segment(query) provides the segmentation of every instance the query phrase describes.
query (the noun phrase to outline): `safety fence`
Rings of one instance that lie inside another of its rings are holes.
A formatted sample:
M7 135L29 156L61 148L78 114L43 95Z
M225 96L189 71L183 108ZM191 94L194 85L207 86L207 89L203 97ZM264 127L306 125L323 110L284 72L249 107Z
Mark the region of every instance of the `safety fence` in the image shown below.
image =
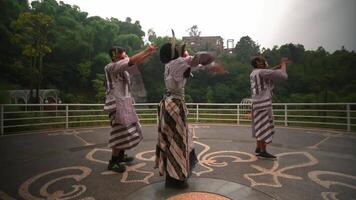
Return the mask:
M107 114L103 112L103 104L0 104L1 126L1 135L37 130L50 129L66 129L79 127L98 126L108 126L109 122ZM274 122L278 126L291 126L338 129L348 131L356 131L356 103L273 103ZM230 103L188 103L187 105L189 112L188 118L189 122L197 123L242 124L251 124L251 104L247 103L234 104ZM135 105L136 110L142 124L153 124L157 123L157 103L139 103Z

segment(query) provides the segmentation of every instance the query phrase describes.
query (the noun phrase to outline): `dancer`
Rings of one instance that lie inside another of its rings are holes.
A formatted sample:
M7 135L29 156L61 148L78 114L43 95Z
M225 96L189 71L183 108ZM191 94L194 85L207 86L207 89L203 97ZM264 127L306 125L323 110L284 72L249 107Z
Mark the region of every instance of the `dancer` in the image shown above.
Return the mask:
M252 134L255 139L256 137L256 148L255 152L258 157L274 159L277 157L267 152L266 147L272 140L274 133L273 115L272 106L272 91L274 87L273 82L278 79L286 80L288 77L286 70L288 62L289 62L287 58L282 58L279 65L278 65L272 69L267 69L268 64L265 58L261 56L256 56L251 60L251 64L254 69L250 75L250 79L252 96Z
M112 61L105 66L106 86L106 99L104 109L109 114L109 118L111 123L111 127L109 142L109 146L112 150L112 156L108 165L108 169L122 174L125 170L124 162L131 162L133 158L126 155L124 151L134 147L139 144L142 139L142 133L140 124L134 108L130 90L130 78L128 70L135 65L140 63L155 51L155 45L149 45L146 49L130 57L127 56L125 51L122 47L114 46L108 51Z
M222 68L214 62L215 58L210 53L198 53L191 57L185 49L185 45L179 46L173 42L164 44L160 50L160 61L165 64L164 80L165 82L166 92L160 103L158 110L158 142L156 148L156 153L155 168L159 168L159 173L162 177L166 173L166 187L183 188L188 187L187 180L191 173L192 169L197 162L197 158L194 150L192 133L189 132L187 119L188 111L185 102L185 86L187 79L190 75L191 71L198 68L198 66L205 66L205 68L218 73L225 72Z

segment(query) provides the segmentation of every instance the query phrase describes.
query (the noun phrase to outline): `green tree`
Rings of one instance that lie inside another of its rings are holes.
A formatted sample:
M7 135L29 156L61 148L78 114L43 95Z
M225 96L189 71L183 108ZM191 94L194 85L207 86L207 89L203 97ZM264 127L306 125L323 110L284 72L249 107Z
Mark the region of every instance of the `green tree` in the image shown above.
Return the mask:
M147 92L147 98L148 102L159 102L161 99L165 91L165 88L163 78L164 68L164 64L161 63L159 59L159 51L156 51L153 55L148 58L144 63L140 65L140 69L142 73L143 82L144 82ZM165 43L169 41L169 37L158 37L154 39L153 38L152 43L154 43L158 47L162 46Z
M105 90L104 86L105 76L104 74L96 74L96 78L93 80L92 81L92 85L95 91L95 99L97 103L103 103L105 98Z
M148 33L148 41L152 42L156 40L157 38L157 36L154 30L153 29L149 29L147 35Z
M209 86L208 86L206 94L206 99L207 103L213 103L214 101L214 93L213 89Z
M77 72L78 78L82 84L84 84L88 82L88 79L91 72L91 64L93 64L89 61L84 61L86 62L79 63L77 66Z
M244 63L250 63L251 58L256 55L260 54L260 46L255 42L248 36L243 36L245 37L241 37L239 41L236 45L235 50L236 57L239 62Z
M138 35L132 34L121 34L123 35L119 35L113 42L114 44L118 44L123 47L125 48L125 49L129 56L130 55L132 54L140 48L143 44L143 43L142 39L137 36Z
M0 39L1 43L0 66L0 88L13 89L44 88L58 88L61 92L61 98L66 102L103 102L104 94L104 67L110 60L106 51L113 45L122 45L130 56L143 47L145 32L143 31L139 21L133 21L129 16L124 22L114 18L88 17L88 13L81 11L79 7L67 4L62 1L50 0L32 1L29 8L27 0L1 0L0 5ZM220 54L216 61L222 64L228 73L221 75L213 74L203 70L194 71L194 77L189 78L186 87L186 100L190 102L239 102L244 98L250 98L250 88L249 75L252 70L250 63L251 57L260 54L266 57L271 66L278 63L281 57L286 56L293 62L288 66L288 81L277 82L274 91L274 102L323 102L344 101L356 102L355 84L356 68L356 53L343 48L334 52L328 52L322 47L315 50L306 50L302 44L295 44L291 43L260 50L260 46L249 37L245 36L241 38L233 52L228 54ZM148 102L158 102L164 93L165 89L163 78L164 66L159 60L158 51L139 66L146 88ZM36 49L36 40L41 40L36 35L37 31L43 30L40 25L34 25L28 16L24 18L27 14L40 21L46 21L48 15L51 19L48 27L47 42ZM170 39L156 35L153 28L147 32L149 41L155 44L159 47ZM191 36L200 36L199 26L195 25L188 29ZM43 14L45 18L38 17L39 13ZM203 45L207 50L212 47Z
M97 54L93 60L91 68L91 73L90 77L91 79L96 78L96 74L102 74L104 73L104 69L105 65L111 61L109 56L108 53L102 52Z
M30 59L31 74L30 75L31 79L30 88L32 93L33 83L36 88L36 101L39 102L39 90L41 86L41 82L43 78L43 59L45 55L51 52L51 49L48 44L48 35L50 31L52 19L51 17L42 13L29 12L25 12L20 14L17 20L12 23L12 26L15 31L13 42L20 45L22 49L22 54Z
M188 32L189 36L194 37L199 37L201 35L201 31L199 31L199 29L197 25L193 25L193 26L186 30Z
M0 3L0 45L0 81L0 85L6 85L7 89L11 88L11 85L23 85L28 84L24 67L19 57L21 56L21 48L16 44L12 44L11 40L13 33L11 26L12 21L16 20L21 12L27 11L29 9L27 0L19 0L15 1L11 0L1 0Z

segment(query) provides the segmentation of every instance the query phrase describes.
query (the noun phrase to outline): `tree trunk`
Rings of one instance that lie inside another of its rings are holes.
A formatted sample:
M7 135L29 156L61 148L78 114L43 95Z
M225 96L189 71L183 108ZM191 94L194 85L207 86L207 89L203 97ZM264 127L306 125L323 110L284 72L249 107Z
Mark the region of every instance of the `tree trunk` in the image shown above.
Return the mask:
M37 96L36 96L38 103L42 103L40 101L39 95L39 91L41 87L42 77L43 60L43 55L44 54L40 53L39 62L38 76L37 87ZM44 102L44 99L43 100Z
M40 43L40 38L39 38L36 43L36 58L35 56L36 62L36 67L35 65L36 71L36 80L37 78L36 83L36 103L41 103L40 100L39 94L40 84L41 68L40 70L41 66L41 60Z
M34 63L34 59L32 56L31 61L31 69L32 69L30 73L31 73L30 76L30 92L28 101L29 103L33 103L33 78L34 74L33 76Z

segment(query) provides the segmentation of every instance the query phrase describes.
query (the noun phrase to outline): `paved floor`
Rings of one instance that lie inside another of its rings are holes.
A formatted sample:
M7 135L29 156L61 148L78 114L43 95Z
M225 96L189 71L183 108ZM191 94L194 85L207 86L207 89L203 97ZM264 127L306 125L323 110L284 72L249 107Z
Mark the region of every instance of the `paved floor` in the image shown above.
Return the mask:
M195 134L195 146L199 161L189 181L189 188L184 190L168 189L164 188L164 177L159 176L157 170L153 169L154 163L154 150L157 134L155 126L143 126L144 141L136 148L127 152L136 157L135 161L128 166L126 172L122 174L117 174L106 170L107 162L110 157L110 151L106 146L109 128L82 129L0 137L0 200L23 199L72 199L91 200L132 199L182 199L187 196L206 194L224 199L263 199L344 200L356 199L356 134L323 130L312 130L277 128L273 142L269 147L269 151L277 155L278 159L274 161L257 159L253 154L255 145L254 141L250 136L250 128L241 126L203 125L192 125L192 130Z

